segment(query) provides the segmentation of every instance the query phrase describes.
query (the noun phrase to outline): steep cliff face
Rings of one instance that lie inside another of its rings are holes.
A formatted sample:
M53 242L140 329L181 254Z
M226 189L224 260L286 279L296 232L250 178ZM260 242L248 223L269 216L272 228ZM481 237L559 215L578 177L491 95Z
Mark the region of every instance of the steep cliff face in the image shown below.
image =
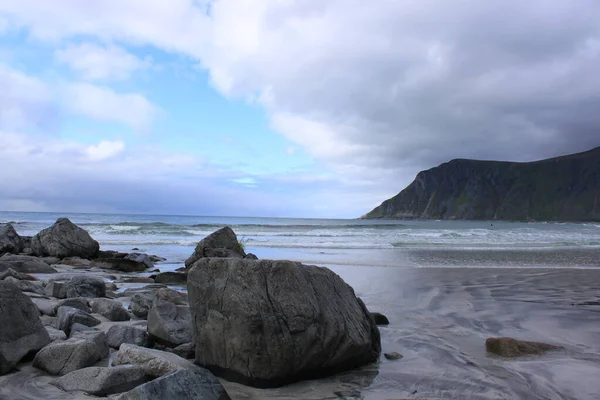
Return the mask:
M385 201L362 218L433 219L569 221L600 221L600 147L587 152L535 162L523 163L456 159L429 170L420 172L412 183L397 195Z

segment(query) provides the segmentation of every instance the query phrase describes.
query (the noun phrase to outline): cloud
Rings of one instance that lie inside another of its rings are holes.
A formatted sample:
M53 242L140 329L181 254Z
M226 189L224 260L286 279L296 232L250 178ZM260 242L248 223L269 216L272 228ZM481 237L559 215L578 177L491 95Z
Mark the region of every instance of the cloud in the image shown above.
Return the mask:
M94 161L100 161L108 159L116 156L122 152L125 148L125 144L121 141L102 141L96 145L92 145L87 147L85 151L89 160Z
M57 62L66 64L73 70L79 74L84 80L124 80L130 77L131 74L137 70L147 68L151 63L149 59L141 60L121 47L114 45L110 45L104 46L91 43L82 43L78 44L72 44L56 51L54 56Z
M92 118L101 121L122 123L130 127L135 130L144 131L148 129L160 113L159 108L154 105L143 96L136 93L118 93L107 87L99 86L86 83L74 83L65 85L63 89L63 101L66 107L70 112Z

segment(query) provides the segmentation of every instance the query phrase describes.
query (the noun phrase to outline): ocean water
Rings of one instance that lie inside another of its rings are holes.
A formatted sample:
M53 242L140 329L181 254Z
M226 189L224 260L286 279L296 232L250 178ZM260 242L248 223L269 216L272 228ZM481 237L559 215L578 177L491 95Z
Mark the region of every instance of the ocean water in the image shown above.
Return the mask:
M0 212L0 222L13 222L19 234L31 235L52 224L58 217L67 216L99 241L102 248L130 251L134 248L168 258L159 269L170 270L181 267L199 240L222 226L231 225L247 250L262 258L285 258L330 267L350 284L371 310L384 312L392 323L381 328L383 352L400 352L405 357L395 362L383 358L379 363L334 377L301 383L278 389L260 390L229 383L225 386L234 399L337 399L340 392L354 393L357 398L373 400L411 398L444 399L600 399L600 306L592 305L600 300L600 224L526 223L491 222L348 220L79 214L20 213ZM566 350L539 356L507 360L486 353L484 343L488 336L504 336L562 344ZM26 393L33 386L36 391L40 385L21 382L19 393Z

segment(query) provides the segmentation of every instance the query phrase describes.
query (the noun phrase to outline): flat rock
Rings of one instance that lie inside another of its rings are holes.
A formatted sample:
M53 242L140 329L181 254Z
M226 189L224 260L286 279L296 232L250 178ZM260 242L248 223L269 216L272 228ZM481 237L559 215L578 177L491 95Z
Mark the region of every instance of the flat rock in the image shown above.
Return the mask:
M90 267L119 271L127 273L140 272L144 272L148 267L143 263L133 260L121 258L99 258L92 261Z
M172 347L193 341L193 337L192 322L189 307L185 306L179 306L167 301L157 298L148 314L148 333L156 340Z
M4 224L0 224L0 255L7 253L17 254L21 252L23 248L23 241L14 228L12 224L8 223Z
M154 279L150 277L141 277L138 276L134 277L125 277L122 279L124 283L155 283Z
M73 298L65 299L56 303L55 308L55 313L58 309L58 308L63 306L75 308L90 314L92 310L89 304L89 298L81 297L75 297Z
M91 263L91 261L90 260L78 257L68 257L68 258L61 259L60 264L65 265L82 268L90 267Z
M207 257L223 257L244 258L246 255L243 248L240 244L235 233L231 228L227 226L212 233L200 241L195 248L194 252L185 262L185 266L188 268L192 266L197 260Z
M173 272L163 272L153 276L156 283L176 285L185 285L187 281L187 273Z
M104 333L100 332L95 336L78 334L64 341L57 341L50 344L45 347L37 353L33 361L33 366L47 372L52 375L64 375L83 368L91 366L108 355L108 348L104 342L103 346L100 339Z
M101 298L91 300L92 311L105 317L112 321L126 321L130 320L130 316L126 309L125 309L120 301L102 298Z
M56 328L62 330L68 335L70 334L73 324L78 323L86 326L91 327L98 325L102 322L91 315L81 310L72 307L64 306L60 306L57 311L57 324Z
M77 256L83 258L88 258L95 257L99 250L99 244L83 229L74 224L68 218L60 218L51 226L41 231L32 238L31 243L31 248L36 256L52 256L61 258Z
M7 277L11 277L20 280L38 281L38 278L32 276L27 274L20 273L10 268L2 272L0 272L0 280L3 280L7 278Z
M12 370L21 359L30 352L39 350L51 342L50 336L39 318L39 311L33 302L21 292L19 288L10 282L0 281L0 376Z
M154 264L150 256L146 254L142 253L129 253L125 258L125 259L130 260L136 261L136 262L144 264L147 268L154 268Z
M0 258L0 272L2 272L11 269L19 273L56 273L56 270L37 257L25 255L15 255L7 253Z
M397 360L403 358L403 356L399 353L395 352L391 352L393 353L384 353L385 358L389 360Z
M363 302L357 298L352 288L330 269L282 260L248 260L233 258L204 258L195 263L188 274L188 290L196 343L196 364L206 367L219 376L247 385L259 387L275 387L302 380L322 377L377 361L381 350L379 330Z
M123 344L133 344L139 346L146 347L150 345L150 338L146 330L132 326L120 325L114 325L107 331L107 344L111 347L118 349Z
M498 338L488 338L486 341L486 351L505 357L517 357L527 355L539 355L548 351L564 349L565 347L538 342L528 341L524 341L506 337L502 337Z
M81 391L91 395L102 396L125 392L151 380L139 366L131 365L123 365L109 368L101 367L90 367L71 372L51 382L51 384L66 392Z
M199 368L193 369L184 369L176 371L139 386L128 392L122 394L115 399L119 400L162 400L166 399L207 400L230 400L229 396L216 377L206 370Z
M122 344L117 352L113 356L113 365L122 365L131 364L138 365L144 370L147 375L154 377L159 377L177 370L182 369L195 368L194 364L173 353L141 347L131 344Z

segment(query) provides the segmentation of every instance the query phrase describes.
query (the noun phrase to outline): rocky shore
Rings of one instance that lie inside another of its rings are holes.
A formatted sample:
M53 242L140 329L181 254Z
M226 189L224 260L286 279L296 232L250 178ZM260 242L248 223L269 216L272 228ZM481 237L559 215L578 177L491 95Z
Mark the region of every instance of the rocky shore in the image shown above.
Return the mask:
M378 326L390 323L384 315L369 312L350 286L329 269L283 260L258 260L256 256L246 253L232 229L225 227L199 241L193 253L178 271L160 272L161 257L140 253L126 253L102 249L88 233L63 217L51 226L32 237L21 237L9 223L0 227L0 382L7 382L24 370L36 378L36 387L51 387L64 394L63 398L111 397L117 399L228 399L227 386L246 385L262 388L277 387L308 379L321 378L378 362L382 351ZM501 338L487 340L488 351L507 357L539 353L561 347ZM5 384L0 390L0 398L18 398ZM334 398L356 399L356 393L337 393ZM389 353L384 355L389 361L402 359L399 353ZM32 393L28 398L43 398Z

